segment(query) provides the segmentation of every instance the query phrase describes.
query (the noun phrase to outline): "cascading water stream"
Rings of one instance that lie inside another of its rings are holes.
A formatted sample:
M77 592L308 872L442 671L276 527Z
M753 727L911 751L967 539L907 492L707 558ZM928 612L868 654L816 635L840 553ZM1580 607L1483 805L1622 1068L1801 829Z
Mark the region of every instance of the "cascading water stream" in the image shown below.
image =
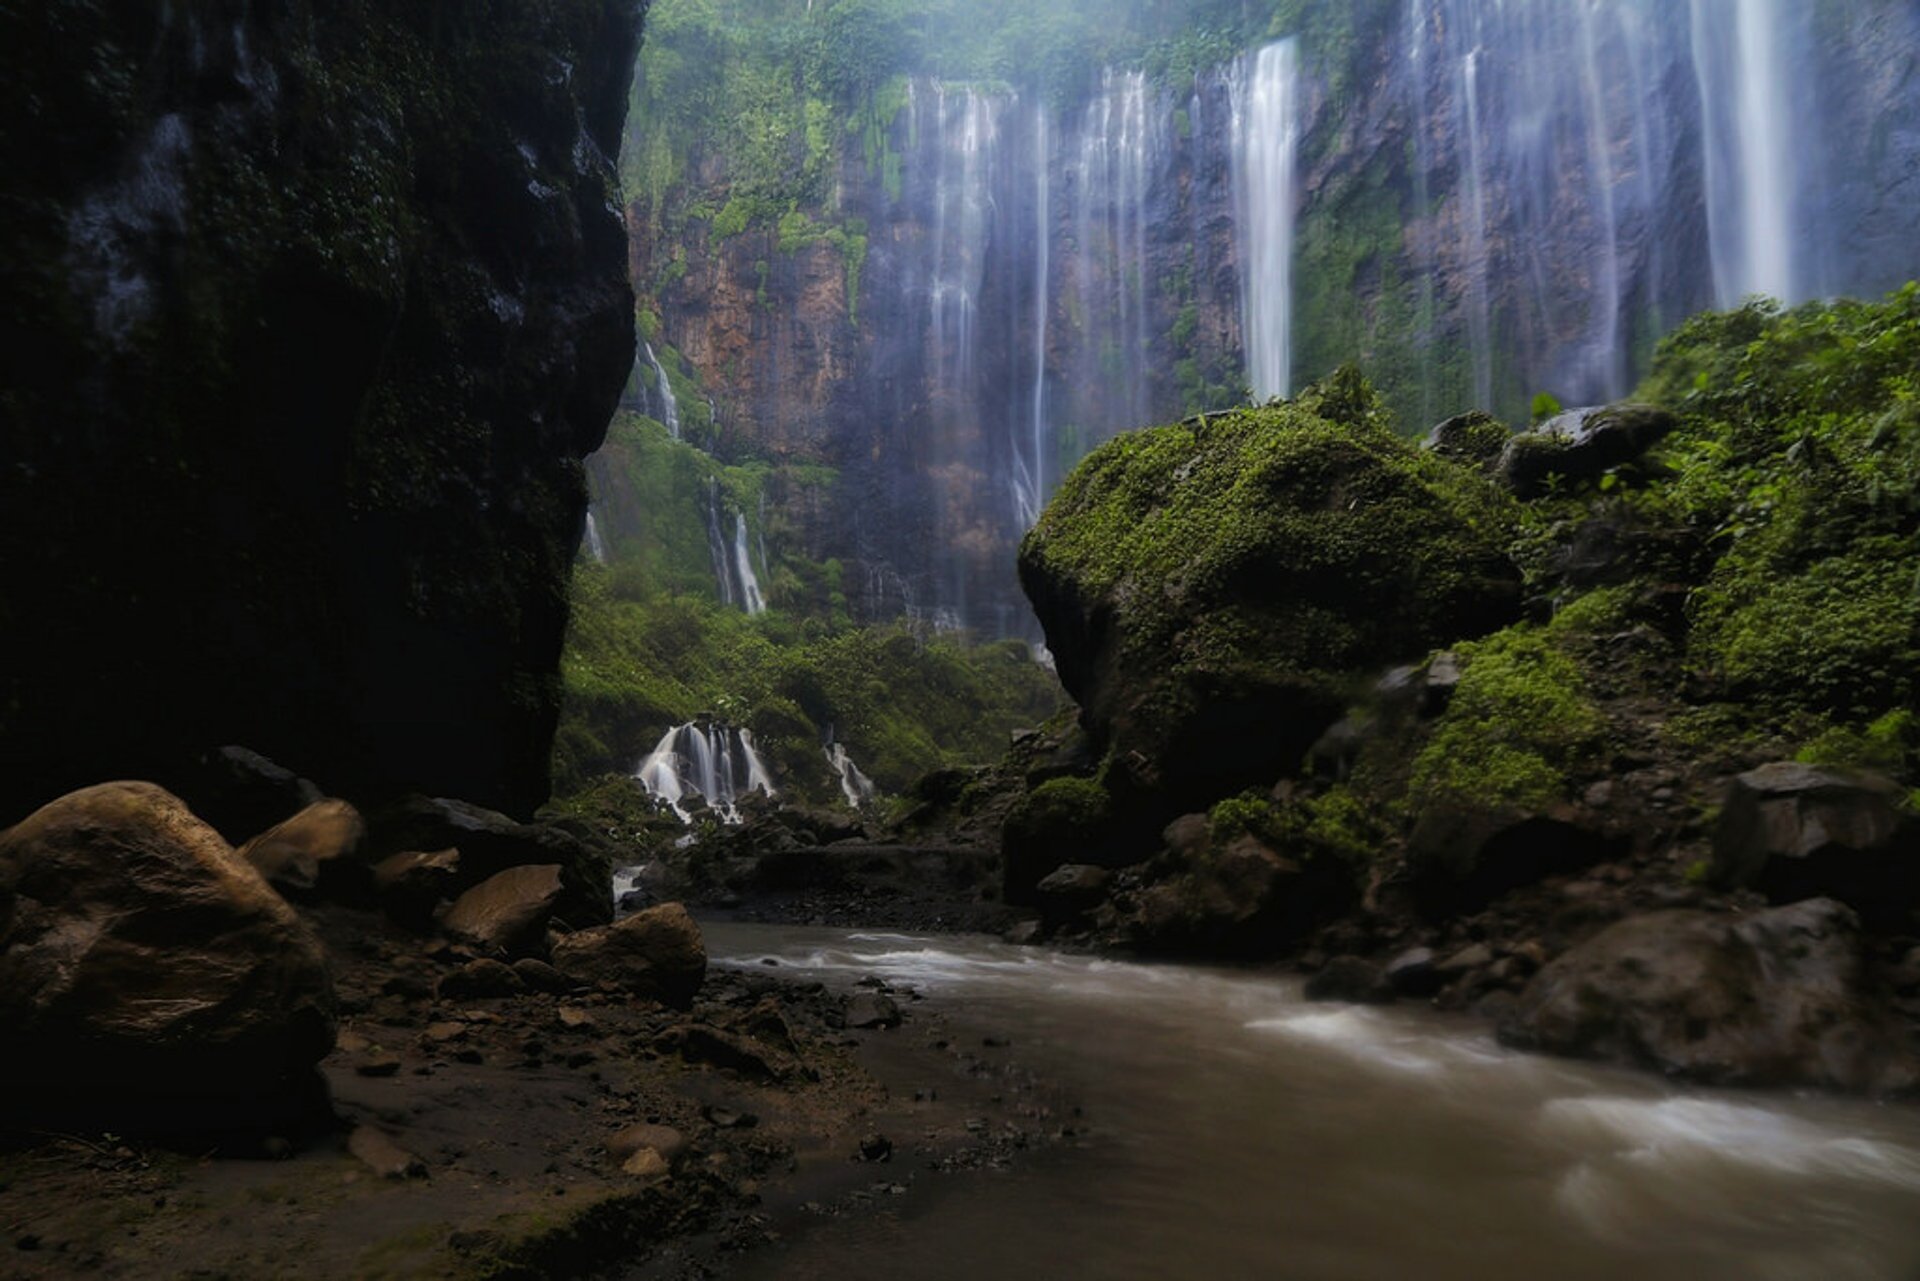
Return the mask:
M736 513L735 536L733 547L734 570L739 590L739 602L748 615L758 615L766 611L766 603L750 556L747 524L743 514Z
M590 555L595 563L605 566L608 562L608 551L593 512L589 506L585 519L585 536Z
M662 413L662 421L673 439L681 440L681 423L677 399L666 370L650 344L643 344L643 351L654 372L658 397Z
M636 779L651 796L667 804L684 821L691 821L693 811L686 803L697 794L725 824L740 823L739 801L757 790L770 798L776 795L769 771L755 749L752 732L711 722L691 722L669 729L635 771Z
M1296 174L1300 127L1298 104L1298 51L1293 39L1270 44L1242 61L1233 78L1233 138L1239 237L1241 246L1243 332L1248 380L1257 401L1285 395L1290 391L1294 230L1297 208Z
M876 785L854 763L845 745L830 738L823 748L830 767L834 770L847 804L854 808L860 808L872 802L877 794Z

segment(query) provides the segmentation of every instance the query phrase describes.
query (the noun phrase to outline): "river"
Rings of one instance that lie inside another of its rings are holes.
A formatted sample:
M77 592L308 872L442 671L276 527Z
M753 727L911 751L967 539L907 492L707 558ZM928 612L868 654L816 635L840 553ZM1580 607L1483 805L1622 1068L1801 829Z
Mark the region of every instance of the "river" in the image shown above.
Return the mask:
M1001 1171L956 1174L939 1194L889 1210L835 1219L729 1266L728 1277L876 1281L1002 1278L1283 1278L1289 1281L1560 1279L1567 1281L1912 1281L1920 1276L1920 1109L1809 1095L1695 1090L1618 1069L1524 1055L1501 1049L1481 1023L1416 1007L1361 1008L1307 1003L1293 978L1184 966L1138 964L1003 945L991 940L722 924L707 928L717 965L779 965L841 986L870 973L924 993L929 1006L1010 1040L1023 1065L1063 1083L1085 1108L1089 1138Z

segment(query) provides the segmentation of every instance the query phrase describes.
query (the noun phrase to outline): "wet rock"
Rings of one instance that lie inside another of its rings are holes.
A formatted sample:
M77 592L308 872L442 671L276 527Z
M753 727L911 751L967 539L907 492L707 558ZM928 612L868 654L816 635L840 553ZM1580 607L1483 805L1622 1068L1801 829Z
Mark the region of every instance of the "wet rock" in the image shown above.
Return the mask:
M440 922L448 934L483 949L511 956L527 955L543 946L548 926L562 897L561 869L557 864L509 868L460 895Z
M381 1178L395 1180L426 1177L427 1171L425 1162L380 1130L371 1126L363 1125L355 1128L348 1140L348 1151Z
M1870 773L1786 762L1765 765L1735 778L1713 836L1712 876L1719 885L1756 888L1776 904L1824 894L1845 901L1869 920L1897 925L1920 900L1920 825L1903 813L1904 790L1892 781Z
M373 891L383 910L396 921L413 928L423 928L429 924L441 903L453 896L460 877L459 850L450 848L436 851L404 851L381 860L371 868Z
M1635 460L1673 431L1678 421L1669 411L1653 406L1625 403L1608 406L1570 410L1555 417L1531 431L1516 435L1506 444L1496 469L1501 479L1521 497L1535 497L1546 492L1554 476L1571 483L1594 480L1610 469Z
M280 892L294 899L319 899L347 903L365 902L374 883L371 870L359 857L367 825L357 809L345 800L327 799L315 803L246 842L237 852Z
M893 1145L890 1139L880 1133L871 1133L862 1137L859 1144L859 1160L870 1163L878 1163L890 1161L893 1151Z
M844 1025L849 1028L860 1029L898 1027L902 1021L902 1016L896 1003L889 997L876 992L864 991L853 994L848 1000L844 1016Z
M701 931L681 903L668 903L644 910L614 925L579 931L556 941L551 955L554 967L572 980L585 983L613 982L634 995L687 1009L705 978L707 958Z
M1035 918L1017 922L1003 931L1002 938L1004 942L1018 946L1028 946L1037 943L1044 933L1042 923Z
M1311 868L1266 846L1257 838L1246 834L1189 862L1185 871L1140 893L1124 927L1128 943L1145 951L1176 954L1248 956L1269 955L1351 902L1352 888L1332 860L1316 860Z
M200 757L182 776L178 793L193 811L232 844L238 845L322 799L324 795L316 785L255 751L231 744Z
M1460 948L1436 964L1434 969L1443 982L1450 982L1464 975L1490 966L1495 958L1490 947L1483 943L1474 943Z
M178 799L152 784L118 781L64 796L0 835L0 1027L7 1029L0 1061L0 1130L18 1125L165 1134L301 1128L315 1102L313 1065L333 1046L335 997L324 949L281 897Z
M1379 965L1358 956L1342 956L1333 958L1307 981L1304 993L1308 1000L1379 1004L1390 1003L1395 999L1396 991Z
M737 1072L751 1080L778 1081L793 1067L791 1060L771 1049L704 1023L689 1023L669 1030L657 1042L661 1048L675 1052L690 1062L703 1063Z
M1910 1036L1868 990L1856 915L1834 900L1816 899L1743 916L1667 910L1624 920L1559 957L1533 979L1499 1029L1504 1043L1564 1055L1616 1060L1712 1084L1806 1086L1872 1091L1903 1090L1920 1081L1920 1068Z
M510 966L491 958L481 958L469 962L443 976L435 987L440 998L451 1000L504 998L521 994L526 990L524 982Z
M1389 985L1399 994L1417 998L1429 997L1435 994L1446 980L1438 968L1436 955L1431 948L1422 946L1408 949L1394 957L1385 967L1384 976Z
M663 1154L650 1147L642 1147L627 1157L621 1164L622 1172L643 1181L654 1182L669 1176L671 1163Z
M1048 928L1056 928L1076 920L1103 902L1113 875L1107 869L1087 864L1066 864L1058 867L1041 879L1035 889L1035 902Z
M578 986L574 981L550 964L537 958L525 957L514 962L511 968L529 990L558 995L564 995L571 992Z

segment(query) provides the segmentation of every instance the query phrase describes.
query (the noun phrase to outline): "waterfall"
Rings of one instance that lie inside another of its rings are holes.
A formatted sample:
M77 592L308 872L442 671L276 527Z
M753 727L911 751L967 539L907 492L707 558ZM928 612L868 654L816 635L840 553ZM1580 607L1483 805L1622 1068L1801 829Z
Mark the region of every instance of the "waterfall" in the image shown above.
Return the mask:
M1232 131L1236 180L1237 216L1242 255L1243 334L1249 382L1257 401L1288 394L1290 387L1293 234L1296 214L1296 169L1300 127L1297 99L1298 64L1297 45L1290 39L1268 45L1241 63L1234 76Z
M1691 0L1694 67L1701 90L1708 212L1716 296L1720 305L1731 307L1755 293L1797 302L1791 217L1795 176L1791 94L1780 42L1787 32L1776 0Z
M722 604L732 606L738 603L732 557L721 523L721 504L718 482L713 480L709 485L706 524L709 553L720 598Z
M1051 239L1051 148L1045 103L1034 103L1034 267L1032 285L1032 311L1033 341L1027 441L1014 441L1012 479L1015 523L1023 530L1037 523L1047 495L1045 469L1047 345L1050 301Z
M755 749L751 731L698 720L669 729L635 771L634 776L650 795L667 804L683 821L691 821L692 812L685 802L697 794L725 824L740 823L739 801L757 790L769 797L776 795L769 771Z
M829 737L824 749L827 760L837 775L843 795L849 806L857 809L871 803L877 794L876 786L854 763L845 746Z
M1156 416L1150 393L1152 288L1147 257L1150 188L1167 159L1165 103L1151 98L1144 73L1107 70L1102 73L1101 90L1085 110L1074 173L1075 315L1080 318L1074 374L1084 387L1099 389L1090 418L1103 434L1149 424Z
M607 549L593 512L589 506L585 519L585 536L590 555L597 564L606 565L609 559Z
M676 440L681 439L681 424L677 399L666 370L649 342L643 345L644 353L654 372L661 411L661 420L669 431L671 437Z
M743 514L736 513L736 524L733 557L740 604L748 615L758 615L766 611L765 599L753 567L749 551L748 528Z

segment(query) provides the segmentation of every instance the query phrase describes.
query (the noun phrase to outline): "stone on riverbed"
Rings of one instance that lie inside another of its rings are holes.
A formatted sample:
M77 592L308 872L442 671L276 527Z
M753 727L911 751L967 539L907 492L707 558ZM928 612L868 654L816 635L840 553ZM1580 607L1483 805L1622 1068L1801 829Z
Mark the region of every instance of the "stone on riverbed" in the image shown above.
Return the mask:
M552 963L559 972L581 983L612 982L634 995L684 1009L689 1007L705 978L707 956L700 929L681 903L669 903L646 909L614 925L580 931L557 940L552 948Z
M1852 910L1833 900L1817 899L1744 916L1680 910L1650 913L1620 922L1553 961L1534 978L1499 1028L1500 1039L1511 1046L1573 1056L1614 1060L1709 1084L1817 1087L1896 1093L1920 1084L1920 1066L1911 1037L1868 990L1858 921Z

